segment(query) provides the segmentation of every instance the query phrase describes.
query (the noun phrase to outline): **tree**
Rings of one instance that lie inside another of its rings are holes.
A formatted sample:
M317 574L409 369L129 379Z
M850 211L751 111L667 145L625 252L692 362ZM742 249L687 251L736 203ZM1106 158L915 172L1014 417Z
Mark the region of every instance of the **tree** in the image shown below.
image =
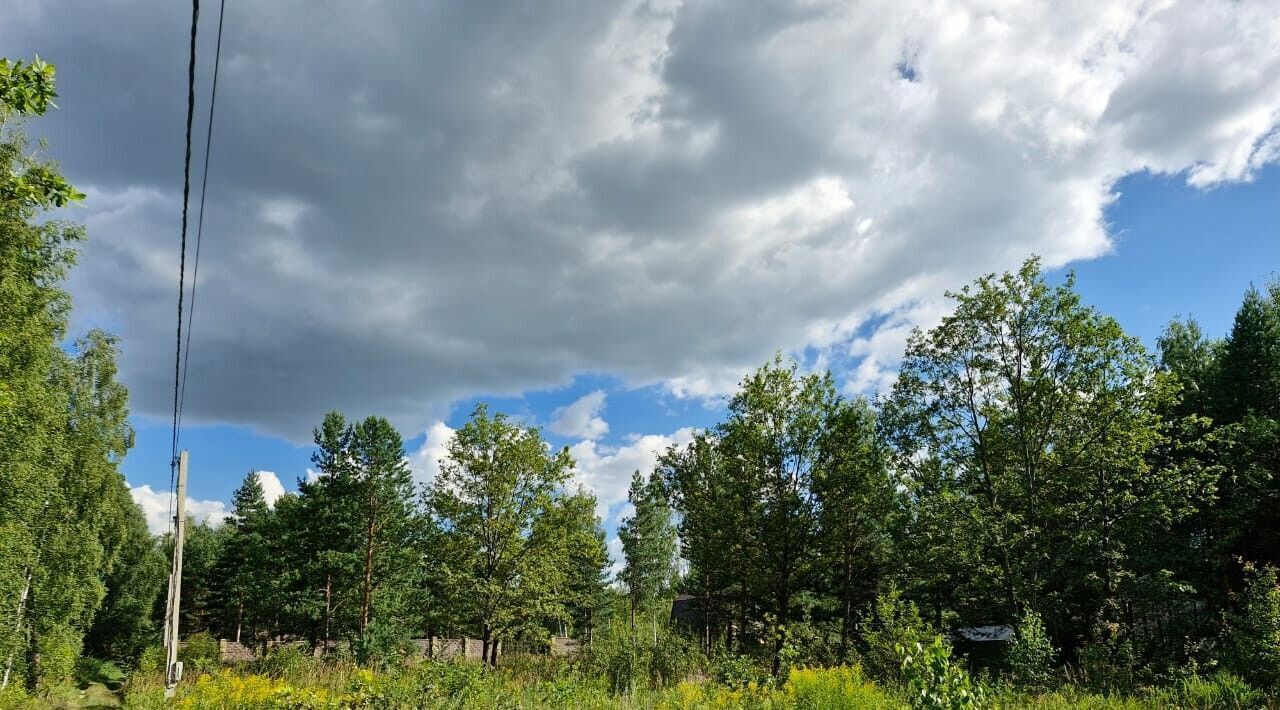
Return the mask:
M232 493L232 514L223 522L231 532L218 561L217 577L221 580L222 603L235 641L240 643L246 624L249 630L248 637L265 643L266 635L277 609L272 588L277 566L271 547L271 516L257 472L252 470L245 477L240 487Z
M796 594L805 588L817 547L819 505L814 483L822 477L824 435L842 402L830 373L801 375L795 361L785 365L780 355L745 379L729 405L730 418L717 428L717 436L727 468L753 502L746 523L754 528L759 551L759 565L753 571L765 589L761 601L774 620L773 673L778 674Z
M427 492L428 508L442 530L440 559L449 579L449 597L481 631L483 658L496 665L498 639L512 630L545 602L552 592L544 575L560 564L558 536L539 523L552 513L574 466L567 450L551 453L536 428L523 428L500 413L491 416L484 405L477 406L468 422L454 433L439 473Z
M712 651L713 639L728 628L734 615L729 596L737 586L738 618L745 618L748 577L754 546L754 532L744 524L744 511L749 512L752 507L749 500L732 501L735 483L730 477L714 437L706 432L698 432L687 446L672 446L660 456L655 473L660 473L670 494L674 509L679 511L678 535L681 557L689 566L684 582L687 590L693 592L700 616L700 643L704 654ZM733 560L737 569L732 570L725 560Z
M945 497L947 518L972 533L976 565L967 570L968 582L977 584L974 607L959 610L969 621L1014 621L1026 608L1056 610L1046 621L1060 635L1065 635L1075 619L1136 629L1136 616L1124 600L1133 600L1140 586L1177 583L1159 570L1147 568L1143 554L1171 535L1174 523L1193 513L1205 486L1200 468L1154 467L1146 454L1165 442L1165 424L1160 415L1173 389L1135 338L1125 335L1116 322L1081 304L1070 275L1060 287L1047 284L1036 260L1031 258L1018 272L986 276L951 296L957 306L935 329L910 335L899 378L885 409L886 426L895 452L894 465L915 496ZM980 589L989 578L990 594Z
M160 643L160 628L153 615L156 605L162 594L169 570L166 559L156 539L147 529L145 517L137 506L128 506L126 530L119 543L120 554L105 579L106 596L85 638L86 651L95 657L109 659L127 667L135 665L145 650Z
M311 456L321 476L300 486L299 515L289 518L302 527L289 533L311 554L304 583L313 590L312 603L303 605L319 627L312 634L328 641L336 629L362 639L376 615L386 612L380 634L391 633L393 622L414 606L417 560L411 543L416 523L411 475L405 462L403 439L384 417L371 417L351 425L340 413L330 412L315 433L316 452Z
M849 657L857 610L874 599L887 566L891 543L891 525L897 502L877 433L874 412L864 399L840 402L824 427L818 473L813 483L818 506L818 552L824 562L826 587L838 601L840 625L839 658Z
M660 477L651 473L646 480L638 471L634 471L628 497L635 512L621 521L618 532L623 549L625 565L618 578L626 585L630 603L630 617L633 634L638 610L653 606L671 591L676 569L676 531L671 519L672 515L667 496ZM654 632L656 644L656 608L654 608Z

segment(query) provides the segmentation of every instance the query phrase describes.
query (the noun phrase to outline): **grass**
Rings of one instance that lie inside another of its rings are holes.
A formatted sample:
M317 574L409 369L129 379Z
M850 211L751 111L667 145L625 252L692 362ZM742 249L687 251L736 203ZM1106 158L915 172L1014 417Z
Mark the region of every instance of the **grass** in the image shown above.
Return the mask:
M538 708L585 710L827 710L868 708L911 709L905 689L874 683L857 665L792 669L782 681L750 680L725 684L696 669L684 679L659 686L638 685L630 692L611 692L614 684L583 660L532 656L510 658L498 671L465 661L421 661L378 674L348 661L319 661L302 652L282 651L250 664L223 667L207 666L184 679L175 702L165 701L162 677L156 673L137 673L125 680L118 668L86 665L80 674L81 687L50 690L37 699L13 690L0 693L0 710L105 707L151 710L174 707L190 710L273 709L290 710L439 708L449 710L515 710ZM1190 710L1239 710L1280 706L1230 675L1191 676L1165 687L1140 690L1128 695L1098 694L1068 685L1051 692L1029 694L1007 686L989 686L984 707L1005 708L1128 710L1183 708Z

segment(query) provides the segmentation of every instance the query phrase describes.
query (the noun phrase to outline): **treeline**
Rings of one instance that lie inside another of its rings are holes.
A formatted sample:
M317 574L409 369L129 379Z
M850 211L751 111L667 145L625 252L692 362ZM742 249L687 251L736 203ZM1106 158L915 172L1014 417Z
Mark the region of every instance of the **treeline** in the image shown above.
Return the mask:
M28 63L0 59L0 661L3 686L58 683L70 678L87 639L90 651L100 653L124 637L143 638L153 634L151 608L165 564L117 468L134 438L127 420L127 392L116 380L117 343L111 336L95 330L68 343L70 300L60 283L75 260L74 245L84 236L79 226L48 217L48 213L83 197L63 179L55 164L33 151L22 130L25 119L45 113L55 95L54 68L39 60Z
M605 591L607 555L593 497L569 484L573 463L566 450L553 451L536 428L524 427L481 406L454 435L438 476L420 491L413 486L401 437L385 419L374 417L352 423L332 412L315 432L317 478L299 481L299 493L283 495L269 508L256 473L250 473L233 496L233 513L222 526L194 525L185 548L183 630L208 633L264 648L270 639L302 639L319 649L346 641L360 661L379 663L406 651L409 638L469 636L482 639L484 658L496 664L499 641L537 648L545 646L553 634L582 635L588 631Z
M1280 599L1274 569L1280 553L1280 288L1248 291L1226 339L1210 340L1191 319L1171 322L1151 354L1112 319L1083 304L1070 278L1051 286L1032 259L1017 272L988 276L951 295L955 307L936 328L911 334L893 390L873 403L841 395L829 373L804 374L779 359L744 380L723 423L665 454L659 473L679 514L685 591L696 596L701 642L771 657L775 673L785 657L832 663L851 659L886 620L870 612L877 597L892 599L938 632L985 625L1046 628L1054 649L1052 664L1070 663L1095 674L1136 679L1195 664L1222 664L1265 688L1280 683Z

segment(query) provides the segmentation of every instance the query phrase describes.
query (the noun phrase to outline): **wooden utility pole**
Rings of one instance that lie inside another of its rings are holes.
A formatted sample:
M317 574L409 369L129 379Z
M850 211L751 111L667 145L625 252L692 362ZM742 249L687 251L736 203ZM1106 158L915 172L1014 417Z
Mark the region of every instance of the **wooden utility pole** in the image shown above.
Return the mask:
M177 661L179 637L179 614L181 594L182 566L186 522L185 505L187 480L188 452L183 450L179 455L176 491L176 499L174 529L174 546L172 566L169 583L164 640L166 652L166 697L173 698L176 692L176 687L181 677L182 665Z

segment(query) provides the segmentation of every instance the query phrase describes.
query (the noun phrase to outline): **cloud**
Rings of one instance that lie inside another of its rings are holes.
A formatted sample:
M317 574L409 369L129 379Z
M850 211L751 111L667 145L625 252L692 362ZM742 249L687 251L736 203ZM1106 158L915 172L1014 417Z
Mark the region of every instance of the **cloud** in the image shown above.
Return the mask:
M263 490L264 498L268 506L274 507L275 502L286 492L283 485L276 473L269 471L257 471L256 476Z
M143 510L151 534L159 535L168 532L170 528L170 491L154 491L150 485L130 487L131 495L136 504ZM229 512L224 502L213 500L199 500L189 497L186 501L186 512L189 517L216 526L221 524Z
M892 363L886 353L924 304L982 272L1009 268L1034 251L1052 266L1105 254L1112 246L1103 215L1122 176L1143 171L1180 176L1199 187L1249 179L1280 155L1280 6L1260 0L1113 0L1096 4L809 0L775 3L615 0L542 8L457 2L325 4L286 0L229 5L185 414L190 423L232 422L300 440L327 409L383 412L403 430L422 431L450 401L479 394L499 396L566 384L578 372L604 373L637 385L664 383L677 395L714 398L777 349L844 354L861 348L876 361L851 377L861 386L881 386ZM49 3L20 3L5 15L0 41L12 56L40 55L58 63L61 109L30 126L90 198L69 216L87 223L89 238L72 281L78 326L107 325L124 338L120 367L137 413L163 417L173 393L154 356L171 345L184 102L187 11L159 0L132 0L62 12ZM200 86L208 86L208 45L202 45ZM896 331L879 337L865 328L880 322Z
M602 437L609 432L609 425L600 415L604 407L606 396L602 390L596 390L581 397L569 405L555 409L552 413L552 420L548 428L552 432L561 436L594 440Z
M425 441L421 447L409 457L409 465L416 483L420 486L428 484L440 473L440 463L447 455L449 442L453 439L454 430L441 421L437 421L427 428Z
M616 579L625 566L625 558L622 543L619 537L615 535L607 542L607 550L610 560L607 572L610 579Z
M628 444L618 447L610 447L591 440L584 440L570 447L570 453L576 464L574 479L597 497L597 514L603 521L610 522L619 512L614 508L626 501L632 474L637 470L646 475L655 467L659 455L672 445L683 445L692 440L694 429L682 428L669 435L632 435Z

